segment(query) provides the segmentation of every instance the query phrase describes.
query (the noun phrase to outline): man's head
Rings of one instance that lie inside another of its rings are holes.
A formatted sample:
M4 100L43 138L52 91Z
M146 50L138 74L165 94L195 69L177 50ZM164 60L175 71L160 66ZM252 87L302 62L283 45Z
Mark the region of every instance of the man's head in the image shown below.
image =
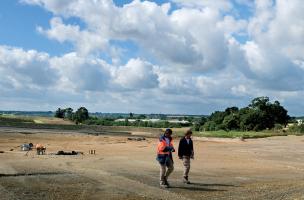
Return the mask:
M191 130L187 130L187 132L185 134L185 138L189 139L191 137L192 133L192 131Z
M172 129L168 128L167 130L166 128L165 134L164 132L165 137L171 137L172 133Z

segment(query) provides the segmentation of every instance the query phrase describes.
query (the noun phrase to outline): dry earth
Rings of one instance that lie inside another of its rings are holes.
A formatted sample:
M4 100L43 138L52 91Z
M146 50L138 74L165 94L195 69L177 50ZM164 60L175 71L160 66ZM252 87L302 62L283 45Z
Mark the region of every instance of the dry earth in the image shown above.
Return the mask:
M52 124L69 125L76 124L71 121L69 120L64 120L60 118L50 117L34 117L32 118L35 123L42 124Z
M11 128L0 128L0 154L0 199L38 199L133 199L166 199L170 200L203 199L304 199L304 136L296 136L277 137L242 141L195 141L195 159L192 163L190 178L193 184L185 185L181 182L182 164L175 154L175 170L169 180L172 186L168 189L160 189L158 183L158 164L155 159L155 149L157 142L157 138L148 138L143 141L128 140L126 136L115 136L103 135L95 136L77 133L55 131L23 130ZM28 153L20 151L19 145L28 142L44 144L47 148L47 155L36 155L34 150ZM84 155L68 156L51 155L59 150L70 151L74 150L84 152ZM96 150L96 155L87 154L92 149ZM177 148L177 138L175 142Z

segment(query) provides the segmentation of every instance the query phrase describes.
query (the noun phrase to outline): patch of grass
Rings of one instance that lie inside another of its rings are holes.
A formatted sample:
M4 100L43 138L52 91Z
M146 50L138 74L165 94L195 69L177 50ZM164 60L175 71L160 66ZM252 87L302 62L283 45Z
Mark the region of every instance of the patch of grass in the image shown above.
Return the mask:
M282 132L265 131L257 132L250 131L246 132L238 131L232 131L226 132L228 131L219 130L221 131L214 131L198 132L194 132L194 136L207 137L211 137L230 138L242 138L246 139L253 138L262 138L276 136L285 136L289 134Z
M34 122L37 124L43 124L44 122L40 120L36 119L34 119Z
M129 133L133 131L146 132L150 132L158 136L161 130L157 128L145 127L138 127L126 126L128 127L120 126L103 126L99 125L69 124L51 124L47 122L52 122L53 118L48 119L33 117L8 116L3 116L3 114L0 118L0 127L14 127L19 128L42 129L52 129L57 130L78 131L90 134L113 134L117 135L118 134L124 134Z
M288 134L286 133L285 133L277 131L262 131L258 132L250 131L246 132L242 131L228 131L221 130L217 131L205 131L203 132L193 131L193 136L202 137L209 137L228 138L242 138L246 139L251 138L262 138L274 136L285 136ZM173 135L180 137L184 136L185 132L192 127L186 127L184 128L173 128ZM165 131L165 129L161 129L164 131Z
M12 115L1 115L0 118L0 123L3 124L8 124L13 123L11 124L18 123L34 123L33 119L27 117L23 117L17 116L19 117Z
M72 130L78 130L82 128L83 128L83 126L56 124L47 124L37 123L33 117L22 116L8 115L1 115L0 118L0 126L16 127L23 128L30 128L53 129ZM40 121L42 120L37 120Z

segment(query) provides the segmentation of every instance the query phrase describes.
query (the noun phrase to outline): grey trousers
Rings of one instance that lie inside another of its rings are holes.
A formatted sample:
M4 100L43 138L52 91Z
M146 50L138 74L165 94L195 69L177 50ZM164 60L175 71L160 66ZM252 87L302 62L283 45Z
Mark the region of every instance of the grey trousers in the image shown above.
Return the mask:
M184 171L183 175L184 177L188 177L188 176L190 169L190 157L188 156L183 156L182 159L184 167Z
M168 158L167 165L165 164L161 165L163 164L160 164L160 183L163 184L164 184L164 183L168 177L173 171L174 169L173 162L170 158L169 160Z

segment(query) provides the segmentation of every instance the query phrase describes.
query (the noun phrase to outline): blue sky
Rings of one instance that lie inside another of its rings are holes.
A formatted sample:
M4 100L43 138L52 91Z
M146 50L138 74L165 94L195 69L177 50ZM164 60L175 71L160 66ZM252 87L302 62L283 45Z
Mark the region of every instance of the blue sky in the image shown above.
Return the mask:
M300 0L293 0L288 4L283 0L229 0L207 1L184 0L156 1L89 0L84 3L79 0L1 0L0 5L0 68L0 110L54 110L58 107L85 106L91 111L112 112L164 113L208 114L215 110L222 110L229 106L247 106L250 100L258 96L269 96L271 100L279 100L289 111L293 115L303 115L304 104L301 98L304 92L304 66L303 21L303 5Z
M53 17L52 13L40 7L27 5L17 0L2 0L0 3L0 26L6 28L2 28L0 32L0 43L4 45L23 47L25 49L35 49L41 51L47 52L52 55L60 55L68 52L72 50L71 44L65 43L58 44L58 42L48 39L43 36L36 31L36 26L49 27L49 20ZM233 3L238 12L239 17L243 18L247 18L251 15L249 8L245 5L241 5L234 2ZM84 28L85 24L80 20L82 19L70 17L72 18L65 19L65 22L69 24L77 24ZM131 0L114 0L115 5L122 7L124 5L133 1ZM121 43L124 48L129 44L132 51L134 50L135 45L129 41L126 42L117 42L114 44L118 45ZM179 8L177 4L171 1L171 12ZM170 1L160 0L155 1L150 1L160 5L164 3L168 3ZM240 42L244 42L247 36L236 36Z
M2 27L0 31L0 44L4 45L21 47L25 49L34 49L50 53L52 55L60 55L67 52L71 51L72 48L70 44L66 43L58 45L57 41L50 40L46 38L40 34L36 31L36 26L49 27L49 21L53 15L49 12L36 6L31 6L23 4L16 0L2 0L0 3L0 26ZM74 23L71 20L70 23Z

